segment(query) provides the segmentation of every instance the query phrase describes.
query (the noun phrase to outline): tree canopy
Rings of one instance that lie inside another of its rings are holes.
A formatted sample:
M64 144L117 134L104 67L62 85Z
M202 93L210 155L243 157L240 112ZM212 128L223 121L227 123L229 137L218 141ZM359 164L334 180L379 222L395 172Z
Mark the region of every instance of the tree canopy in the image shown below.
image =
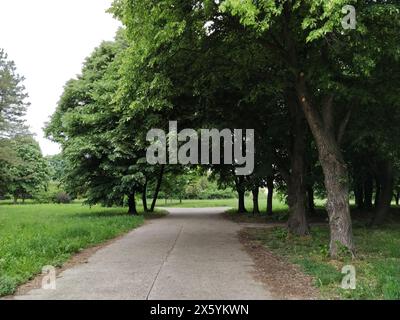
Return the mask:
M244 197L247 191L253 192L255 210L257 212L259 187L267 187L272 192L275 187L285 193L289 207L288 229L294 234L304 235L309 233L308 219L314 208L314 194L326 195L331 234L330 251L333 258L344 247L355 256L349 199L354 196L358 204L372 210L372 194L377 195L372 223L381 223L385 218L397 181L399 143L396 124L399 106L399 43L400 6L396 1L342 0L265 0L261 1L243 0L205 1L185 0L115 0L109 11L124 24L113 42L102 43L86 61L79 77L68 82L57 109L46 130L49 137L62 144L66 167L66 179L70 191L85 194L89 203L116 204L128 200L131 213L135 213L135 196L142 192L145 208L150 187L153 194L153 209L163 181L167 184L171 182L170 176L181 176L189 167L151 166L146 162L147 132L153 128L167 129L169 121L178 121L181 127L197 130L204 128L255 129L255 170L250 176L240 177L235 175L234 165L211 164L203 167L219 185L236 188L240 211L246 211ZM343 21L351 4L356 10L355 28L345 28ZM180 193L178 179L172 191Z

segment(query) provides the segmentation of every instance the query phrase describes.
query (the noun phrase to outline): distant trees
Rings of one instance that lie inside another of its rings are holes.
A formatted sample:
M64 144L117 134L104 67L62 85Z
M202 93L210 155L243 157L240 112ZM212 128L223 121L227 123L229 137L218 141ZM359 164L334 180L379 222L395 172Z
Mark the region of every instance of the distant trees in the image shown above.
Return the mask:
M5 168L9 175L9 180L7 184L7 192L13 196L15 204L19 198L25 201L25 199L31 198L38 192L46 188L49 180L48 163L42 155L39 145L31 136L19 136L11 140L12 149L16 151L17 159L13 165L6 165Z
M39 191L46 188L48 180L48 169L46 161L43 157L38 143L34 140L25 124L25 118L26 110L29 105L27 101L28 96L23 85L24 78L17 74L14 62L9 60L4 50L0 48L0 195L11 194L15 202L19 199L25 199L33 197Z
M15 63L9 60L7 55L4 50L0 48L0 138L13 137L19 135L23 135L28 133L23 117L25 114L29 104L26 100L28 96L23 85L24 78L17 74Z

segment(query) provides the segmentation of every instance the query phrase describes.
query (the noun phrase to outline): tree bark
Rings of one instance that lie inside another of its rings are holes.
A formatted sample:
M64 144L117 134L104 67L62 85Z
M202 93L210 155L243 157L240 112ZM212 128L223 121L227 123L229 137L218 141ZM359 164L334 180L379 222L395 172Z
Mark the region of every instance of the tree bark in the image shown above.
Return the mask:
M253 214L260 214L259 203L259 187L257 186L252 190L253 198Z
M395 195L396 206L399 206L400 202L400 193L398 190Z
M163 176L164 176L165 165L161 165L160 173L158 177L156 188L151 206L150 211L150 212L154 212L157 200L158 200L158 196L161 188Z
M133 215L137 215L138 213L137 214L136 204L135 193L133 193L128 196L128 214Z
M267 178L267 187L268 191L267 200L267 208L266 212L267 216L272 216L273 214L273 205L274 187L274 177L272 176Z
M238 191L238 212L241 213L247 213L247 211L245 207L245 191Z
M385 220L390 209L393 196L394 184L394 168L392 160L385 160L381 165L381 171L380 169L381 177L381 190L375 216L373 221L373 225L379 225L383 224Z
M143 187L142 197L142 201L144 210L144 212L148 212L147 197L147 179Z
M302 236L309 234L309 227L307 222L306 213L306 194L303 182L299 180L291 179L292 181L288 185L288 203L289 207L290 215L288 222L288 228L291 233Z
M353 239L352 224L350 212L349 197L349 186L348 169L343 157L332 123L332 117L328 115L333 112L333 96L326 99L323 108L323 112L325 116L321 118L317 111L310 101L307 89L304 73L300 73L296 83L296 89L299 100L302 106L317 146L320 161L324 174L324 181L328 197L327 206L327 211L329 216L330 232L331 236L330 245L330 253L333 258L338 256L340 245L344 246L355 256L355 248Z
M289 153L290 155L290 174L287 181L289 210L290 214L288 221L288 228L291 233L302 236L309 234L309 228L306 215L306 197L305 174L306 129L306 125L304 115L301 111L295 97L292 93L289 93L287 97L287 102L291 118L292 125L291 126L291 144Z

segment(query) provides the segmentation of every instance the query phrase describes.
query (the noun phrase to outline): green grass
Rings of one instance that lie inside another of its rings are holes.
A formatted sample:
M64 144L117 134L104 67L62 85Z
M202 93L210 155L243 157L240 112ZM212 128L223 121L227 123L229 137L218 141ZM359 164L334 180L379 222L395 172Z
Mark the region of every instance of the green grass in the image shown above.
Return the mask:
M162 207L169 208L167 207L187 208L224 207L237 208L238 203L238 199L228 199L206 200L183 200L181 204L179 200L168 200L160 199L157 203L157 207ZM288 207L277 199L274 199L274 210L280 211L281 210L286 210ZM265 211L266 209L266 196L260 196L259 201L260 210ZM253 203L251 197L247 197L245 200L246 207L249 212L251 212L253 208Z
M86 207L81 204L59 205L50 204L42 205L27 204L23 205L8 205L3 203L0 207L0 296L12 294L18 286L28 281L41 272L42 267L46 265L61 266L74 254L86 248L97 245L105 241L116 237L143 224L144 216L133 217L126 214L126 208L116 208Z
M400 224L393 224L382 227L372 229L356 225L354 229L354 236L358 252L357 259L353 260L344 253L340 259L331 262L328 256L329 231L327 227L314 227L311 237L296 237L289 235L285 228L275 228L267 230L248 230L253 239L258 240L278 255L285 256L290 262L301 266L304 272L314 277L316 286L320 288L322 297L327 298L356 299L400 299ZM344 265L353 265L356 269L357 286L355 290L345 290L341 288L341 282L344 276L341 271Z

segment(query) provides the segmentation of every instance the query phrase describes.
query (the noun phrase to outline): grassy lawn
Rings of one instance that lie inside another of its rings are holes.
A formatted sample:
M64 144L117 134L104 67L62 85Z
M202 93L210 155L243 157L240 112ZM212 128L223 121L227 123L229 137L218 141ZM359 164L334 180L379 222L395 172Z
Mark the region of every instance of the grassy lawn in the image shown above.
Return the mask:
M86 207L79 203L67 205L40 205L28 204L15 206L2 203L0 207L0 296L12 294L18 285L25 283L41 272L42 267L46 265L60 266L74 254L86 248L96 245L120 235L143 224L145 217L131 217L126 214L126 208L116 208Z
M373 229L364 227L356 224L354 230L354 235L358 252L357 260L353 260L344 253L339 260L331 261L328 256L329 231L327 227L314 227L311 236L305 238L290 236L284 228L265 229L261 230L249 229L251 238L258 241L277 254L285 257L288 261L301 266L304 272L314 277L316 286L320 288L322 297L327 298L356 299L400 299L400 224L393 224ZM344 265L353 265L356 269L356 276L357 282L355 290L341 290L341 282L344 276L341 271Z
M167 200L160 199L157 203L157 207L166 207L164 208L173 207L182 208L221 207L226 207L237 208L238 203L238 199L228 199L206 200L183 200L181 204L179 200ZM274 203L274 210L280 211L288 209L286 205L275 198ZM266 197L260 195L259 202L260 210L265 212L266 208ZM247 197L245 202L247 210L251 212L253 207L253 203L251 197Z

